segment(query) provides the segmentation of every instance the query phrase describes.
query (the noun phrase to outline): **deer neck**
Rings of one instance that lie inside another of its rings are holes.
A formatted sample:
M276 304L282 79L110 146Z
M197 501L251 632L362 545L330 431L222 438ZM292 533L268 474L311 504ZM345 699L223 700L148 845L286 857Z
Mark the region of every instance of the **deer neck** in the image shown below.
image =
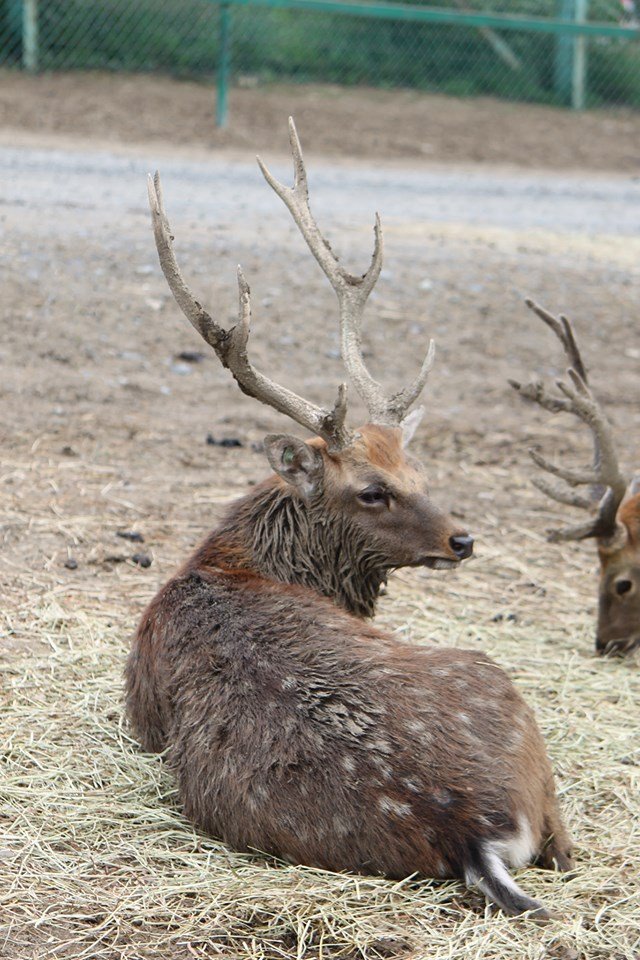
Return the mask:
M222 565L254 570L264 577L284 583L303 585L332 600L353 614L364 618L373 616L381 585L385 582L388 570L381 555L373 550L353 523L340 514L329 512L321 498L308 503L279 485L269 483L258 486L254 493L235 504L220 526L195 557L196 565Z

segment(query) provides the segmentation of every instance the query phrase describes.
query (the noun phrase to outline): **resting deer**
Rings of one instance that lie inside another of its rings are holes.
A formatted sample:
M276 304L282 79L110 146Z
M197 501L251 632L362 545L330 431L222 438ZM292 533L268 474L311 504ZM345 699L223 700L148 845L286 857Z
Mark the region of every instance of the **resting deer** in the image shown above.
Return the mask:
M589 520L581 524L551 531L548 539L553 542L596 539L600 564L599 608L595 650L602 654L625 654L640 645L640 475L628 481L620 470L611 426L588 384L586 371L570 321L565 317L556 318L528 299L527 306L542 319L560 340L569 364L568 375L571 382L557 381L562 396L550 395L541 382L523 385L511 379L510 384L525 398L554 413L563 412L571 413L588 425L593 434L594 451L593 466L583 469L567 468L551 463L534 450L529 453L538 467L566 482L560 486L541 477L532 481L542 492L560 503L589 510L591 514ZM575 488L584 485L590 486L586 495L577 492Z
M381 584L391 569L408 566L453 568L472 553L472 538L431 502L422 467L403 450L416 421L407 411L423 389L434 353L432 345L413 384L388 397L365 367L359 344L363 309L382 267L382 233L377 219L373 260L363 277L351 275L339 264L309 210L305 169L294 125L289 123L296 181L291 189L277 182L259 160L264 177L283 200L338 296L343 362L369 412L369 422L357 430L347 428L344 384L332 410L319 408L269 380L252 366L247 354L250 309L249 288L239 271L240 322L227 332L210 317L190 293L175 259L158 176L150 184L150 200L159 261L178 304L246 393L289 417L316 437L268 436L264 444L274 474L230 508L218 527L154 599L143 616L126 669L128 711L134 729L146 750L163 751L175 772L186 817L238 850L260 849L294 863L403 878L410 875L463 878L510 914L546 910L520 890L508 871L537 859L545 866L569 867L569 841L558 812L551 768L534 717L504 672L477 651L411 646L368 625Z

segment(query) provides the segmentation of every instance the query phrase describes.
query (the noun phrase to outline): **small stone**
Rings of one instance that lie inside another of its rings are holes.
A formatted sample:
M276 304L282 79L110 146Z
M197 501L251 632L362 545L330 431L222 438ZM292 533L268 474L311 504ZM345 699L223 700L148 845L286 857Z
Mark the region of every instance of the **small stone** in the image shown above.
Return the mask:
M138 532L130 531L117 531L116 535L121 538L133 542L142 543L144 542L144 538L142 534Z
M240 448L244 446L243 442L238 437L232 437L217 439L210 433L208 433L205 444L225 448Z
M202 362L206 358L205 354L199 351L185 350L177 354L175 359L187 363L195 364Z
M143 568L147 568L151 566L152 562L151 558L147 554L141 553L136 553L131 558L134 563L139 566Z
M68 557L64 564L65 568L70 570L74 570L78 568L78 563L76 559L72 557Z

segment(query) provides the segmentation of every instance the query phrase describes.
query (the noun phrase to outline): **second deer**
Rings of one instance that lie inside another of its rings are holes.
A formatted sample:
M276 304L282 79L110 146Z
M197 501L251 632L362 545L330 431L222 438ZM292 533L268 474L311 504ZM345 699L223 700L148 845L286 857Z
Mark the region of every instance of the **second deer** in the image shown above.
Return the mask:
M362 312L382 266L382 234L376 221L373 261L364 276L350 275L338 262L310 212L305 169L293 123L289 133L296 175L293 189L279 184L261 164L266 179L283 200L339 298L342 359L369 412L369 422L355 430L347 428L345 387L340 388L334 409L321 409L269 380L252 366L247 354L250 308L249 288L239 272L240 314L238 325L224 331L190 293L176 261L157 177L150 185L150 204L161 265L177 303L246 393L282 412L316 436L307 442L290 435L267 436L265 447L274 473L229 509L219 525L153 600L141 620L126 669L128 715L145 750L164 751L175 774L186 817L239 850L262 850L294 863L403 878L411 875L462 878L512 915L529 911L545 917L545 908L522 891L508 871L533 862L562 869L570 867L570 844L558 810L551 767L534 717L504 671L478 651L412 646L367 624L388 571L409 565L452 569L472 553L472 538L431 501L423 468L404 451L416 420L406 413L423 389L434 350L430 349L415 382L389 397L365 367L360 346Z
M565 482L558 484L541 477L533 481L540 490L557 502L590 511L590 519L580 524L551 531L549 539L556 542L596 539L600 564L600 575L596 651L601 654L626 655L640 645L640 476L626 478L620 468L611 426L588 384L587 375L571 322L565 316L555 317L529 299L526 304L554 333L561 343L569 364L568 375L570 382L558 380L559 395L550 394L540 381L524 385L512 380L511 385L525 398L554 413L563 412L572 414L588 426L593 436L594 453L592 465L581 470L552 463L535 451L529 453L538 467ZM578 492L576 487L588 487L586 495Z

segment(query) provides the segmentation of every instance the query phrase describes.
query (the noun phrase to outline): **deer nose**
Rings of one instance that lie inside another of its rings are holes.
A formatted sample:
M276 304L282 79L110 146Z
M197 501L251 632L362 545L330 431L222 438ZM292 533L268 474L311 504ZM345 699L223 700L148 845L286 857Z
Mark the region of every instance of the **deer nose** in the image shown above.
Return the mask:
M472 555L473 550L474 538L468 535L460 535L450 537L449 542L450 547L459 559L462 560L467 558Z

